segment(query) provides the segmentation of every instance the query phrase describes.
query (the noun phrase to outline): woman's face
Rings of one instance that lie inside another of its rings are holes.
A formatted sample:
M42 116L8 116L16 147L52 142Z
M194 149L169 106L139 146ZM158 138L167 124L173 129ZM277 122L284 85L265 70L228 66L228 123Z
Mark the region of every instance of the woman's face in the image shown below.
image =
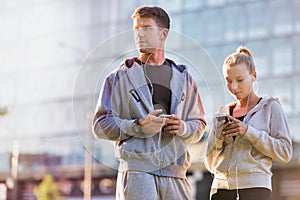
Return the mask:
M234 98L238 100L242 100L247 98L253 91L253 84L252 84L255 79L255 74L250 74L247 65L243 63L232 66L226 66L226 67L224 71L224 75L226 82L227 87L230 92Z

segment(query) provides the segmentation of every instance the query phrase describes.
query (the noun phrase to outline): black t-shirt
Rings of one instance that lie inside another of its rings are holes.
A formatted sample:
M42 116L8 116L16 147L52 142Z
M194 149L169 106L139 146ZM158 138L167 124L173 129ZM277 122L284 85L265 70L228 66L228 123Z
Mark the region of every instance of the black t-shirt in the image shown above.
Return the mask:
M152 65L142 64L147 81L149 81L149 89L151 90L152 94L152 98L153 104L155 109L163 109L163 113L168 114L170 114L171 97L170 80L171 82L172 72L171 65L167 60L161 65L154 66Z
M236 105L233 106L232 105L229 109L229 112L232 117L233 115L233 111ZM246 115L245 113L245 115L238 117L235 118L239 120L242 121L243 121ZM257 103L256 104L256 105L261 101L262 97L260 97Z

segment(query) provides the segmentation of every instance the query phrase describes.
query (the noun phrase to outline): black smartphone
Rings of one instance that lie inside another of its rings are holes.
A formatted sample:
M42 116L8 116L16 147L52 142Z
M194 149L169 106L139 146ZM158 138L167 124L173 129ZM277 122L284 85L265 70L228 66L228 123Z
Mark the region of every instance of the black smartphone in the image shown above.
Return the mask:
M218 116L217 118L218 122L225 120L225 123L230 121L229 120L227 117L228 116L223 115L225 116Z

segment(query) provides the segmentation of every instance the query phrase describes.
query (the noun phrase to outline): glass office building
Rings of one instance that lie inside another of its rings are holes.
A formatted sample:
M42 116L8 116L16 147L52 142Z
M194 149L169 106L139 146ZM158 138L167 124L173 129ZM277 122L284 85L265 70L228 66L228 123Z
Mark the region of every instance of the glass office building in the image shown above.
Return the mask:
M90 131L88 117L94 109L95 100L101 86L95 86L103 80L97 76L107 74L110 69L118 67L119 61L129 55L135 56L133 40L131 14L138 5L160 5L170 14L172 35L167 41L167 47L171 47L168 55L189 66L191 57L193 65L189 68L196 71L201 78L197 78L207 111L207 116L211 117L218 106L232 100L229 94L224 90L224 83L221 79L221 68L224 58L239 46L244 45L252 51L256 64L258 79L258 94L278 97L288 117L294 141L300 143L300 106L297 102L300 98L300 64L300 1L296 0L163 0L144 1L92 0L87 1L71 0L40 0L5 0L0 2L0 108L8 108L8 113L0 116L0 174L7 174L11 171L10 154L16 147L21 154L46 154L62 156L59 165L67 166L84 165L84 161L87 136ZM97 141L93 141L93 152L96 156L95 162L104 160L110 166L115 166L115 161L107 150L110 146ZM28 165L20 162L18 168L20 174L27 170ZM124 38L127 42L117 43ZM129 50L125 54L119 50ZM104 51L105 44L109 47ZM182 39L176 41L177 36ZM38 169L40 165L33 165ZM102 70L94 72L97 68Z

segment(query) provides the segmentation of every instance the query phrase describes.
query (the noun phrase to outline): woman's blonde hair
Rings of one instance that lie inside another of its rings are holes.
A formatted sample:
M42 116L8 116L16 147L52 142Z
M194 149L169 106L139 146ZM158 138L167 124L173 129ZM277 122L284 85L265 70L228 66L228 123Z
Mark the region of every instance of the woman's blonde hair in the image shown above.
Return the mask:
M223 70L227 69L226 68L226 66L233 66L244 63L245 64L246 64L251 75L254 72L256 72L255 67L254 61L252 56L250 50L243 46L239 46L235 52L226 57L223 64Z

